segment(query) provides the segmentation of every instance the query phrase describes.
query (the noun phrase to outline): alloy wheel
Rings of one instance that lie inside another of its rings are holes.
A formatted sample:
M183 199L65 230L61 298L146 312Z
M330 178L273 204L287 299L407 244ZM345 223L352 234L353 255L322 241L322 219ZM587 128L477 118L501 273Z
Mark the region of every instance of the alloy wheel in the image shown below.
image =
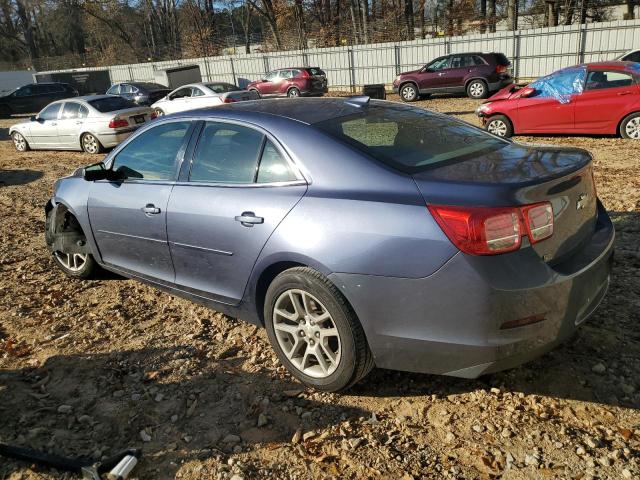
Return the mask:
M98 140L91 134L85 134L82 139L83 145L85 152L94 154L98 152L99 150Z
M631 119L626 123L625 127L625 131L629 138L636 139L640 139L640 117L636 117Z
M290 90L289 89L288 96L293 98L295 97L298 97L300 94L299 90L295 88L294 88Z
M81 270L86 263L87 259L87 254L71 253L67 253L56 251L54 254L58 260L64 267L73 272L77 272Z
M16 150L22 152L26 150L26 146L27 146L25 138L19 133L14 133L13 136L13 140Z
M469 91L470 95L474 98L481 98L484 94L485 89L484 85L480 82L473 82L469 87Z
M406 101L411 101L415 99L417 95L416 89L411 85L406 85L408 86L403 87L401 94L402 94L402 98Z
M325 378L329 376L337 369L341 359L341 339L337 328L327 308L315 297L306 291L298 289L291 289L282 293L277 299L273 312L273 326L276 338L282 351L295 368L306 375L316 378Z
M508 128L504 121L500 120L491 120L487 126L487 131L497 136L501 137L505 137L507 132Z

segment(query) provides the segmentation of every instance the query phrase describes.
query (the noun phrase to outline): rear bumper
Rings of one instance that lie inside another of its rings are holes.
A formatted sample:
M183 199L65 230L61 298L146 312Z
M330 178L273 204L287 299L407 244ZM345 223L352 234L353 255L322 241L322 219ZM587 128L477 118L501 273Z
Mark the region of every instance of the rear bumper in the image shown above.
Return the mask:
M117 131L101 132L96 132L96 136L104 148L108 148L117 146L125 140L135 132L139 127L134 127L121 130Z
M570 259L553 268L544 263L530 247L512 253L493 257L478 257L458 253L433 275L418 279L381 277L334 273L330 277L349 300L361 320L378 367L399 370L474 378L480 375L513 367L539 356L569 337L595 310L606 294L613 255L614 229L604 209L600 206L597 230L590 242ZM506 330L499 328L506 322L533 316L544 316L544 321Z
M497 91L513 83L513 78L510 76L501 77L498 81L489 83L489 90L492 91Z

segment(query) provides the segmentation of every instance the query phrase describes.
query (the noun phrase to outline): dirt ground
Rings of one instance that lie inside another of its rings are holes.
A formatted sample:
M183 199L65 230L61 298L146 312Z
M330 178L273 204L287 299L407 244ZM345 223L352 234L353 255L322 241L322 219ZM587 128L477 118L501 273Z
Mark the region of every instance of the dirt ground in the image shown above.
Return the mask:
M575 338L540 359L513 370L473 380L377 370L346 394L319 394L301 388L278 363L262 330L141 284L110 275L95 281L73 281L57 270L44 245L43 207L51 193L54 180L100 158L75 152L15 152L6 134L13 120L0 120L0 272L0 441L68 455L107 456L129 446L142 447L144 456L133 477L144 479L258 478L289 479L324 478L503 478L640 479L640 142L588 137L519 138L523 140L584 147L593 153L598 193L611 214L617 230L617 251L610 292L596 314L580 330ZM73 478L65 474L0 458L0 479ZM475 122L476 101L439 97L419 104Z

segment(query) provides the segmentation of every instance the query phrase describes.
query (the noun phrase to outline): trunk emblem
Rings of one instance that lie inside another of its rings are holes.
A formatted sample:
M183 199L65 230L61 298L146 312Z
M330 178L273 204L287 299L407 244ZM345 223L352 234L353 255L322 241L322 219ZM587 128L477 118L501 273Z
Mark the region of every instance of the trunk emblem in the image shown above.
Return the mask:
M585 206L587 198L587 194L580 194L578 197L578 199L576 205L576 210L580 210L585 208Z

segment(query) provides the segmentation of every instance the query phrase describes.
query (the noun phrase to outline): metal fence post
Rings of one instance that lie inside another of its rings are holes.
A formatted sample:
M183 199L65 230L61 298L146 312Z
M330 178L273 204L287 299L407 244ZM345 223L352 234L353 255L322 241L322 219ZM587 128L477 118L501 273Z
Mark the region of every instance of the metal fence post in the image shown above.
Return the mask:
M583 24L578 24L577 49L576 47L577 63L579 64L584 63L585 52L586 42L586 33L587 23Z
M132 81L134 80L133 71L131 65L129 65L128 68L130 79Z
M269 64L269 60L267 55L263 56L263 61L264 65L265 73L267 73L270 71Z
M351 90L352 93L355 93L355 64L354 53L353 49L349 49L348 51L349 55L349 63Z
M521 33L519 30L513 32L514 36L514 44L513 48L514 62L514 67L513 76L516 82L519 80L520 64L520 55L521 37Z
M231 68L231 73L233 78L233 82L236 86L237 84L237 80L234 65L233 59L230 55L229 59Z
M306 51L303 51L302 55L303 59L303 66L307 67L311 66L309 64L308 58L308 56L306 52Z
M401 60L400 56L401 54L399 45L394 45L394 52L395 66L395 70L396 76L400 74L401 70L400 68L401 64Z

